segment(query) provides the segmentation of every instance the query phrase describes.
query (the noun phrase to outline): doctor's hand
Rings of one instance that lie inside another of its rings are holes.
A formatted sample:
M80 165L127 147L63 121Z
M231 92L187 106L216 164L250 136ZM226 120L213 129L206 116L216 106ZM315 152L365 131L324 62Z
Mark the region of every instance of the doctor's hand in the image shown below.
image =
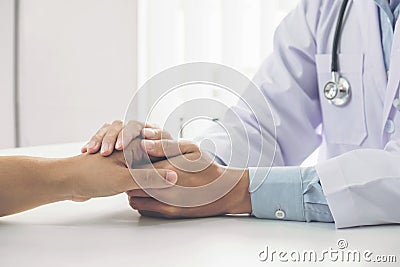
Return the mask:
M140 140L143 139L155 140L166 139L172 139L171 135L167 132L152 124L146 124L136 121L129 121L125 126L121 120L116 120L111 124L105 123L81 150L82 153L86 153L94 154L100 152L101 155L108 156L112 154L114 150L121 151L125 148L129 147L129 149L133 152L134 160L140 160L145 156L143 151L140 148Z
M251 213L251 205L250 194L248 190L249 184L249 178L247 170L227 168L217 164L211 160L208 156L204 155L197 146L187 141L178 141L161 140L159 141L141 141L149 154L157 157L166 156L168 160L160 161L153 164L150 168L154 167L158 169L169 169L175 171L178 175L178 185L163 189L153 189L147 190L135 189L128 192L129 202L132 208L139 211L141 215L148 216L170 218L182 218L215 216L227 214L242 214ZM207 189L207 185L213 186ZM178 206L172 203L180 203ZM176 155L180 156L172 157Z
M177 181L177 175L172 171L164 169L155 170L147 169L133 169L129 170L127 166L122 152L117 152L106 158L98 154L92 155L87 153L71 158L60 161L62 174L65 178L65 184L71 200L76 201L84 201L96 197L105 197L114 195L125 192L129 190L144 188L166 188L172 186Z

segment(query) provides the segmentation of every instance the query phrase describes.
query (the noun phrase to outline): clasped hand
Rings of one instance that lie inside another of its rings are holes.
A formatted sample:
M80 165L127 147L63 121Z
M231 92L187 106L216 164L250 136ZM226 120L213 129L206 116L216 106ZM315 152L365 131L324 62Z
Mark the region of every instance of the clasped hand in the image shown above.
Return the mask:
M135 167L130 170L138 186L127 192L130 206L141 214L147 216L171 218L206 217L227 214L242 214L251 212L250 195L248 191L249 179L247 170L229 168L218 164L200 150L198 146L188 141L174 141L169 133L153 125L133 121L124 126L121 121L116 121L111 124L105 124L90 140L82 149L83 153L94 154L100 151L101 155L107 157L121 156L121 152L113 152L123 150L128 164ZM166 174L169 170L172 178L167 187L160 179L152 179L150 174ZM152 170L146 178L137 180L136 177L143 177L138 173L147 170ZM155 186L150 185L158 180Z

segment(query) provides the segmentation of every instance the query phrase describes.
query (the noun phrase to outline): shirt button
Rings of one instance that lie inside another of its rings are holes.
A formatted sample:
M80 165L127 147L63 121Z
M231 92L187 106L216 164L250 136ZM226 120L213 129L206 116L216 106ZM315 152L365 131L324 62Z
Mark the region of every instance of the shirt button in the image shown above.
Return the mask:
M385 132L389 134L393 134L395 131L395 126L393 121L392 120L388 120L385 125Z
M398 98L394 100L393 103L393 107L397 109L399 112L400 110L400 98L399 100Z
M275 213L275 217L278 219L284 219L285 217L285 212L282 210L277 210Z

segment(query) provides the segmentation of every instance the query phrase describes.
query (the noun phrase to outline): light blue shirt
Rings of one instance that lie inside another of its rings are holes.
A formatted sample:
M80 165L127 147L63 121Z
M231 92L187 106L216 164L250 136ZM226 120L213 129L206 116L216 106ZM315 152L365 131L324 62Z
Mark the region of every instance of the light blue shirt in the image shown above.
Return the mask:
M271 168L249 168L251 200L252 204L252 215L259 218L278 219L301 221L308 221L333 222L333 218L322 190L315 168L287 167L275 167Z
M303 221L308 221L332 222L334 221L321 186L320 181L315 168L287 167L274 167L270 168L249 168L250 182L250 188L252 207L252 215L260 218ZM400 0L392 0L390 3L386 0L374 0L379 8L381 35L382 47L386 69L387 71L390 66L390 59L395 25L400 13Z
M379 8L380 24L381 31L382 47L383 51L386 70L389 70L390 66L390 60L393 40L394 32L395 25L400 13L400 0L391 0L389 5L388 0L374 0Z

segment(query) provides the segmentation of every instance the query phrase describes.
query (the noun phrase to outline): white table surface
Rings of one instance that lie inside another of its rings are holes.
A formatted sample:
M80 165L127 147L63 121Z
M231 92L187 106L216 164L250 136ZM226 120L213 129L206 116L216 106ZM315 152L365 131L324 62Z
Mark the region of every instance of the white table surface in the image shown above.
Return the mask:
M398 263L360 263L344 264L339 261L335 263L327 260L317 266L400 266L400 226L393 225L389 226L364 227L342 230L336 230L333 224L271 221L245 217L226 217L185 220L166 220L141 217L129 207L126 196L122 195L110 198L91 200L85 203L62 202L49 205L16 215L0 219L0 267L29 266L53 267L70 266L243 266L315 266L315 263L281 263L277 260L264 262L258 261L258 254L266 245L271 250L299 251L314 250L320 255L324 249L338 249L337 244L338 239L345 239L348 243L348 250L369 250L376 255L395 255ZM66 157L79 153L81 143L7 150L0 151L0 155L25 155L55 157Z

